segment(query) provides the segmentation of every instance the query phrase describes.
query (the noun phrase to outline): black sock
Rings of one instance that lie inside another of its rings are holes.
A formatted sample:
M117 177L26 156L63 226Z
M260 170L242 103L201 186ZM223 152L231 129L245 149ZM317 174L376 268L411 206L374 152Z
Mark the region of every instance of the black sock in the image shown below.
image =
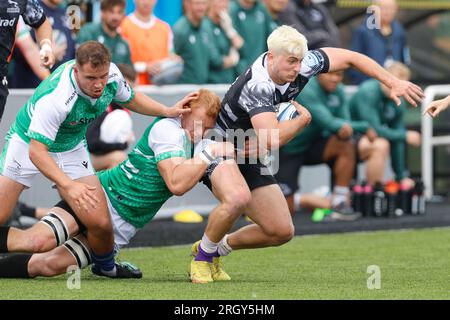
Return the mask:
M10 254L9 256L0 259L0 278L29 278L28 269L28 263L32 256L32 253L22 253L18 254Z
M7 243L8 235L10 228L9 226L0 226L0 253L6 253L8 252Z
M18 203L19 209L20 211L23 216L26 216L34 218L36 217L36 208L34 207L29 206L26 204L22 202L20 202Z

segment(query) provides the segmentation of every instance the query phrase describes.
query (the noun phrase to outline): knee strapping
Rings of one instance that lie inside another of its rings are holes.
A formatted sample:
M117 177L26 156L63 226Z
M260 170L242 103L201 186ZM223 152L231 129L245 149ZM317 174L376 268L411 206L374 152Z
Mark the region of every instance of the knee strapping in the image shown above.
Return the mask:
M82 241L80 241L78 237L75 237L70 240L64 243L64 247L73 255L77 262L79 268L81 269L91 264L92 262L90 252L88 248L86 247Z
M58 214L54 212L49 212L46 216L41 219L42 222L49 226L53 233L54 234L57 245L58 246L59 246L67 241L69 237L69 231L67 226L62 218L58 216Z

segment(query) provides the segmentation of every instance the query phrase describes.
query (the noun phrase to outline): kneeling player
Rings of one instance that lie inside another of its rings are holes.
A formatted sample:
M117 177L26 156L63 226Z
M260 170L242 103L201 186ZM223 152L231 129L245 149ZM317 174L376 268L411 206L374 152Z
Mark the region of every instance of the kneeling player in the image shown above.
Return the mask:
M228 143L213 143L199 142L207 129L213 128L220 106L220 98L206 90L201 90L197 98L190 103L191 113L179 118L158 118L151 124L126 160L115 168L97 174L107 197L109 212L113 223L115 243L117 248L127 244L137 231L151 220L166 200L174 194L179 196L190 190L206 173L213 182L213 188L216 192L221 206L232 206L236 197L249 193L248 188L234 184L232 179L243 179L234 160L234 147ZM65 273L69 266L77 265L81 268L90 264L89 250L82 226L71 213L71 208L61 201L41 222L26 230L4 227L0 227L0 252L30 252L8 256L0 260L0 277L18 277L53 276ZM140 270L134 270L130 265L124 265L138 274ZM197 143L193 158L193 143ZM98 270L92 268L93 273L98 274ZM234 192L227 192L232 187Z

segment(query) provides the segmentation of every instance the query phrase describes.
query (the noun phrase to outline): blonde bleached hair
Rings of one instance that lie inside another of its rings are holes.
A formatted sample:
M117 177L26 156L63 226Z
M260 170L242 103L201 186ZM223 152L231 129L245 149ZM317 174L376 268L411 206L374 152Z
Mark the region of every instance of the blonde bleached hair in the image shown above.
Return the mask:
M268 50L274 53L281 53L294 55L303 58L308 51L307 40L304 35L299 32L294 28L286 25L282 25L274 30L268 37L267 42Z

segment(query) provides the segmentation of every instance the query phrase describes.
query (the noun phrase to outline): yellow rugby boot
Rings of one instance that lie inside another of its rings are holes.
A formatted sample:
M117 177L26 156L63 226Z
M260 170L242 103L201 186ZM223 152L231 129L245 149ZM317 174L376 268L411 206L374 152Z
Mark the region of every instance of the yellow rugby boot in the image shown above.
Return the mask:
M227 281L231 280L231 277L223 270L222 266L222 262L220 257L215 257L213 258L213 262L211 265L210 264L212 277L214 281ZM191 250L192 256L196 256L198 252L198 247L201 241L199 240L192 245Z
M211 265L209 262L203 261L195 261L194 258L191 262L190 278L192 283L196 283L203 284L208 283L213 281L211 270Z

